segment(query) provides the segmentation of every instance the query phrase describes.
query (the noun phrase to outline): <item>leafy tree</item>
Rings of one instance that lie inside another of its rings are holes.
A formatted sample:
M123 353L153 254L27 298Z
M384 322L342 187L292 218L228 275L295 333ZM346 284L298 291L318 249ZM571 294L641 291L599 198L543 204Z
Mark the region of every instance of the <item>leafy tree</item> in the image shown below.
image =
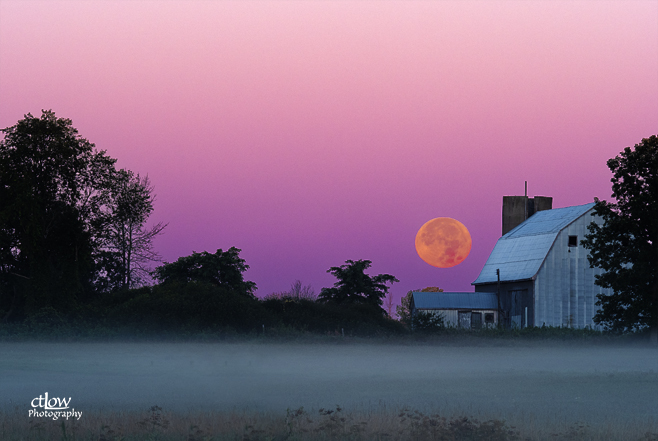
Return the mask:
M612 330L625 331L650 328L652 342L658 343L658 138L654 135L631 148L627 147L616 157L608 160L607 165L613 173L612 184L614 203L596 199L594 213L603 219L602 225L592 222L588 227L589 232L581 244L590 250L589 262L592 267L601 267L605 272L596 277L596 285L614 290L611 295L598 295L600 309L593 319Z
M396 314L401 322L408 326L412 326L411 307L411 303L413 292L443 292L443 289L436 287L427 287L421 290L416 290L408 291L406 295L401 298L401 304L396 307Z
M206 252L199 253L193 252L191 256L181 257L175 262L165 264L156 268L154 272L155 277L160 283L165 284L175 282L186 284L190 282L199 282L229 288L235 292L252 298L256 286L254 282L244 280L243 274L249 267L244 260L239 257L240 249L232 247L224 253L220 248L213 254Z
M3 129L4 138L0 143L0 273L3 291L11 293L11 300L5 304L7 297L0 300L6 306L4 320L19 310L27 312L50 306L60 309L69 308L88 292L94 271L93 252L93 232L89 222L98 212L98 203L106 192L108 179L114 169L115 160L98 151L72 127L70 120L58 118L50 111L44 111L39 119L28 114L14 126Z
M412 290L407 292L407 294L401 298L401 304L396 307L396 314L399 320L406 325L411 326L411 302L414 290Z
M1 130L4 136L0 143L0 319L5 320L33 314L40 309L51 307L59 311L68 311L88 299L94 292L99 280L114 278L119 269L102 265L103 256L107 251L108 226L121 221L118 214L133 210L133 206L121 207L119 184L131 172L115 170L115 160L80 136L69 119L59 118L51 111L43 111L39 118L28 114L15 125ZM147 205L147 215L153 209Z
M419 291L422 292L441 292L445 291L441 288L437 287L427 287Z
M322 302L332 302L338 304L366 304L379 308L384 315L386 313L381 307L389 288L385 283L392 283L400 281L393 276L388 274L382 274L372 277L364 273L369 268L372 262L368 260L356 260L358 261L347 260L345 264L338 267L331 267L327 272L332 274L338 279L333 288L322 288L318 300Z
M107 276L99 279L103 290L127 289L141 285L149 279L151 271L148 263L160 260L160 256L153 250L153 239L162 233L166 225L161 222L147 228L145 224L153 210L153 188L148 178L127 170L119 170L111 187L111 203L105 216L100 218L98 229L103 232L100 238L99 266Z

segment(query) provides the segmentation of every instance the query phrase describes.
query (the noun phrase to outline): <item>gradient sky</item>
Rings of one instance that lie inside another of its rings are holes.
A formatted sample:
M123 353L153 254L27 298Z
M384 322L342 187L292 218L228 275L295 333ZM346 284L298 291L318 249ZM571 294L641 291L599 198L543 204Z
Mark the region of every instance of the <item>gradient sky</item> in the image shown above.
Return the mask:
M389 273L401 280L391 290L396 301L409 290L435 285L452 291L469 291L500 234L502 195L522 195L526 179L530 195L553 196L555 208L610 198L610 174L605 161L658 131L658 1L474 1L398 2L370 1L1 1L0 6L0 127L13 125L27 113L50 109L72 121L79 133L118 160L118 165L149 176L158 195L152 220L170 223L155 247L168 262L193 252L236 246L251 267L245 277L257 283L259 296L288 289L297 278L318 291L336 281L326 270L349 259L372 259L371 274ZM414 249L415 234L424 223L435 217L452 217L464 223L474 239L470 256L456 268L438 269L423 262Z

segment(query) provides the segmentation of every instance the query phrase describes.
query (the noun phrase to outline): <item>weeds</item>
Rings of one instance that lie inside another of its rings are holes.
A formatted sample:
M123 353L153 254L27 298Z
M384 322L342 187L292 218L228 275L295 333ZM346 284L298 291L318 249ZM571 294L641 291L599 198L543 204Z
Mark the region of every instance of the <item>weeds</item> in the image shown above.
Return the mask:
M511 441L520 439L519 434L513 427L508 427L503 420L491 420L483 422L463 416L450 418L442 417L438 414L427 415L417 410L410 410L404 407L398 415L401 427L398 433L402 438L406 432L412 439L435 440L458 440Z
M191 415L166 413L157 405L144 412L119 412L101 413L87 412L84 418L68 425L61 421L27 419L17 412L0 414L3 441L61 440L66 441L127 441L148 440L171 441L177 440L194 441L315 441L330 440L353 441L417 441L558 441L591 440L609 441L616 440L658 441L658 429L655 422L640 424L619 423L618 427L612 426L598 427L582 422L570 425L538 424L534 421L521 421L513 425L499 418L477 418L461 415L444 415L438 412L423 412L415 409L403 408L395 412L386 411L362 413L346 411L338 406L310 412L301 407L293 410L287 409L285 415L266 413L209 412Z
M121 432L117 432L108 425L101 425L100 432L98 437L98 441L122 441L125 439Z

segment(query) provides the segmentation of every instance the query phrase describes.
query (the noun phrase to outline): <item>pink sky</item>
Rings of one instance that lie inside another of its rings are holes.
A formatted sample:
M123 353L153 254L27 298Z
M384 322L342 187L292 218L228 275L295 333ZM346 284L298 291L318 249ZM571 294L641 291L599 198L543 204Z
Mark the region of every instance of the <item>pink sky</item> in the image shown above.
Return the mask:
M259 296L286 289L297 279L319 291L336 280L325 271L350 259L372 259L372 274L389 272L401 280L391 288L396 299L411 289L437 285L447 290L473 291L471 286L500 235L502 195L523 195L525 179L531 195L553 196L555 207L584 204L596 197L610 199L610 176L606 160L658 131L658 1L558 2L438 1L434 2L228 1L4 1L0 2L0 127L14 125L25 113L51 109L59 116L71 119L82 135L119 160L118 165L150 176L158 196L152 220L170 223L155 247L168 262L197 251L237 246L251 268L245 277L257 283ZM467 226L474 240L469 258L456 267L439 270L417 256L413 243L419 226L435 217L453 217Z

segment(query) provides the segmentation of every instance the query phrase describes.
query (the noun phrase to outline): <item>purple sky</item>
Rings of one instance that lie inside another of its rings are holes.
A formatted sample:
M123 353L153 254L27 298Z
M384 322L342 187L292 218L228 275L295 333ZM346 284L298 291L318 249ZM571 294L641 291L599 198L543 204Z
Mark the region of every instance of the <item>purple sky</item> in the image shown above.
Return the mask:
M155 247L168 262L197 251L237 246L251 268L245 276L258 284L258 296L287 289L298 278L318 291L336 281L325 270L352 258L373 260L372 274L389 273L401 280L391 288L396 300L410 289L439 286L447 290L473 291L471 286L500 235L502 195L523 195L525 179L531 195L553 196L555 208L610 198L610 174L605 161L658 131L658 1L556 2L438 1L434 2L228 1L4 1L0 2L0 127L13 125L26 114L52 108L59 117L71 118L82 135L117 159L119 166L150 176L158 196L152 220L170 223ZM413 245L419 227L435 217L451 217L465 224L474 240L469 258L454 268L438 269L420 260Z

